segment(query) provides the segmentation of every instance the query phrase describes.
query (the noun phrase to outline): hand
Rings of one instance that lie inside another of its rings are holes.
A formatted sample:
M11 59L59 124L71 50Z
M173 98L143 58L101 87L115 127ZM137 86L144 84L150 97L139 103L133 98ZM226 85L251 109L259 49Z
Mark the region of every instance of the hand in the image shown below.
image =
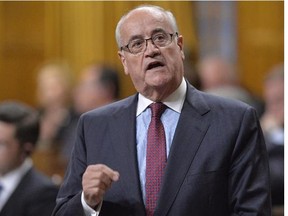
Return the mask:
M118 172L113 170L107 166L102 164L98 164L94 165L89 165L83 175L82 182L83 192L84 194L84 198L86 202L90 207L94 209L102 200L104 195L109 188L111 187L112 183L118 181L119 177L120 176Z

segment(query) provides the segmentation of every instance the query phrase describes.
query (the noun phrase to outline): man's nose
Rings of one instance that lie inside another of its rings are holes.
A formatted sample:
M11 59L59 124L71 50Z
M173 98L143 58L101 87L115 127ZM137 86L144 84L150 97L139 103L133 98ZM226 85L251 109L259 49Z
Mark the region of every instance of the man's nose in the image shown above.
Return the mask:
M151 52L155 53L156 50L156 52L159 51L159 49L157 45L155 45L155 44L152 39L153 38L148 38L150 39L146 39L146 48L145 52L151 53Z

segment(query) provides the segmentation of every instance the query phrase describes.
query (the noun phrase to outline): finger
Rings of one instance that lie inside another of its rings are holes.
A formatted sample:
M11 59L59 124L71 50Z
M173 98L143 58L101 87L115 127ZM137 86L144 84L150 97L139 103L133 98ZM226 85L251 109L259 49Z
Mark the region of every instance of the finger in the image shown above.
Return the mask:
M103 172L98 172L100 173L95 174L95 178L92 181L94 186L97 187L101 187L99 188L106 190L104 189L110 188L113 181L107 174Z
M91 165L87 167L91 170L89 171L96 172L104 172L111 180L115 182L116 181L118 181L120 176L119 172L115 171L109 167L103 164L94 164L96 165Z
M120 176L119 172L115 171L113 171L112 177L111 177L114 182L118 181L120 177Z

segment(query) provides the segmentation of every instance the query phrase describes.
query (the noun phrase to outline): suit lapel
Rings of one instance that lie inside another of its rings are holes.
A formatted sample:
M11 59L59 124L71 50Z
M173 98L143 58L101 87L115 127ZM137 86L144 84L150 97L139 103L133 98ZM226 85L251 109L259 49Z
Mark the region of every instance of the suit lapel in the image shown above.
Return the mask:
M155 216L166 215L172 205L183 182L191 164L204 137L209 127L209 123L204 116L208 111L209 113L209 108L203 100L197 90L190 86L188 86L188 89L185 102L181 113L172 144L165 173L162 187Z
M120 174L120 181L123 193L130 193L126 197L132 198L138 202L141 208L145 209L143 201L139 177L139 172L138 167L136 145L136 120L137 96L135 96L128 102L126 107L120 111L121 114L117 113L117 115L112 115L113 120L110 125L111 133L111 138L114 144L113 147L116 156L115 158L118 170Z

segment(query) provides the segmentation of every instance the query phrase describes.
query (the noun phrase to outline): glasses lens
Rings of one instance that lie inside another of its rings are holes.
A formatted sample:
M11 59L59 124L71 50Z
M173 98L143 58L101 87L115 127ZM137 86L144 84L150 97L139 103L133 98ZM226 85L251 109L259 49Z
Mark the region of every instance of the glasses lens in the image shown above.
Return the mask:
M166 46L172 41L170 35L166 33L162 32L160 33L158 33L152 36L153 43L157 46L159 47L163 47Z
M130 41L127 47L130 52L134 54L137 54L143 52L145 49L147 44L146 41L151 40L155 46L160 47L164 47L168 45L172 42L172 39L174 34L169 34L165 32L159 32L155 34L150 38L149 39L139 38Z
M134 39L136 40L132 40L129 44L128 47L131 52L136 54L137 53L142 52L140 51L144 50L145 46L145 40L143 39Z

